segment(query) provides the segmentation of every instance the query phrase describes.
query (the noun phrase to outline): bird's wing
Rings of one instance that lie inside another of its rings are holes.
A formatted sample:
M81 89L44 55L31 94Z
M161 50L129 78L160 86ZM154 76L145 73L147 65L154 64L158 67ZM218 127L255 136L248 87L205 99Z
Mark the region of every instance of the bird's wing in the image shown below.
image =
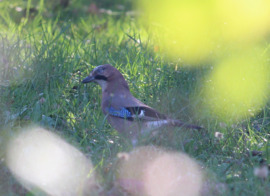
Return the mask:
M151 121L155 121L160 120L167 119L167 116L158 112L152 108L151 107L143 106L124 107L122 107L119 109L113 108L115 107L110 106L105 109L107 113L109 115L117 117L122 118L133 121L133 120L138 119L136 120Z
M133 120L154 121L167 119L166 115L160 113L154 109L149 106L146 105L142 102L134 97L130 94L125 94L121 93L123 94L115 94L112 96L103 96L102 107L104 113L115 117L123 118L129 120Z

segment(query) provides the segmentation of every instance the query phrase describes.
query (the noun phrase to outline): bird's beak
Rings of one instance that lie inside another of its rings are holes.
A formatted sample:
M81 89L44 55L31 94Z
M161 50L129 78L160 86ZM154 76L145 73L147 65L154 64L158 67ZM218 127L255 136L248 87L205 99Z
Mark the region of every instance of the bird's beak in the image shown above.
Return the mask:
M91 82L95 80L95 77L91 75L87 76L82 82L83 83L87 83Z

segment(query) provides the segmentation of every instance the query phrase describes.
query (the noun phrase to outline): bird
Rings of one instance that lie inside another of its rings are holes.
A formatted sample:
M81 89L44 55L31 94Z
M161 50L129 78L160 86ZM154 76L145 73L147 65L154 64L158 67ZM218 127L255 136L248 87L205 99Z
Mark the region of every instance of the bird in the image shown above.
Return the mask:
M158 129L162 127L183 127L191 129L195 129L199 130L203 128L197 125L187 124L179 120L171 119L166 115L159 112L153 108L145 104L131 94L128 84L123 75L116 68L109 64L103 64L95 67L87 77L82 80L83 84L87 83L94 82L100 85L102 90L102 98L101 105L102 111L107 118L108 123L121 134L128 138L130 138L133 145L137 145L139 135L147 134L154 130Z

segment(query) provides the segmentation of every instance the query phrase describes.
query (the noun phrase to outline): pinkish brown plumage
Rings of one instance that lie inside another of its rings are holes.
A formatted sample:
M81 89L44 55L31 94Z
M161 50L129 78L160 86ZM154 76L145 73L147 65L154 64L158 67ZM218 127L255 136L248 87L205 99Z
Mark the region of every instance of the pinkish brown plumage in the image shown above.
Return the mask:
M194 125L189 125L182 122L178 120L169 119L166 115L159 113L159 112L143 103L132 95L130 91L127 83L122 74L115 68L108 64L98 66L82 81L83 83L94 82L98 83L102 89L102 109L103 113L107 116L108 122L118 131L127 137L132 139L134 145L137 141L137 135L147 132L166 126L173 126L189 128L194 129L201 129L202 127Z

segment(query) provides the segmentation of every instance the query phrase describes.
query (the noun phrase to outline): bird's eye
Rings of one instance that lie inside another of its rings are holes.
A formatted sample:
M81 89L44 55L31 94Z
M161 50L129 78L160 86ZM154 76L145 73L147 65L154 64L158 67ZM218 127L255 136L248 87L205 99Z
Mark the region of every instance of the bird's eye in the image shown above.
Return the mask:
M103 67L100 68L96 71L100 74L102 74L104 72L105 68Z

